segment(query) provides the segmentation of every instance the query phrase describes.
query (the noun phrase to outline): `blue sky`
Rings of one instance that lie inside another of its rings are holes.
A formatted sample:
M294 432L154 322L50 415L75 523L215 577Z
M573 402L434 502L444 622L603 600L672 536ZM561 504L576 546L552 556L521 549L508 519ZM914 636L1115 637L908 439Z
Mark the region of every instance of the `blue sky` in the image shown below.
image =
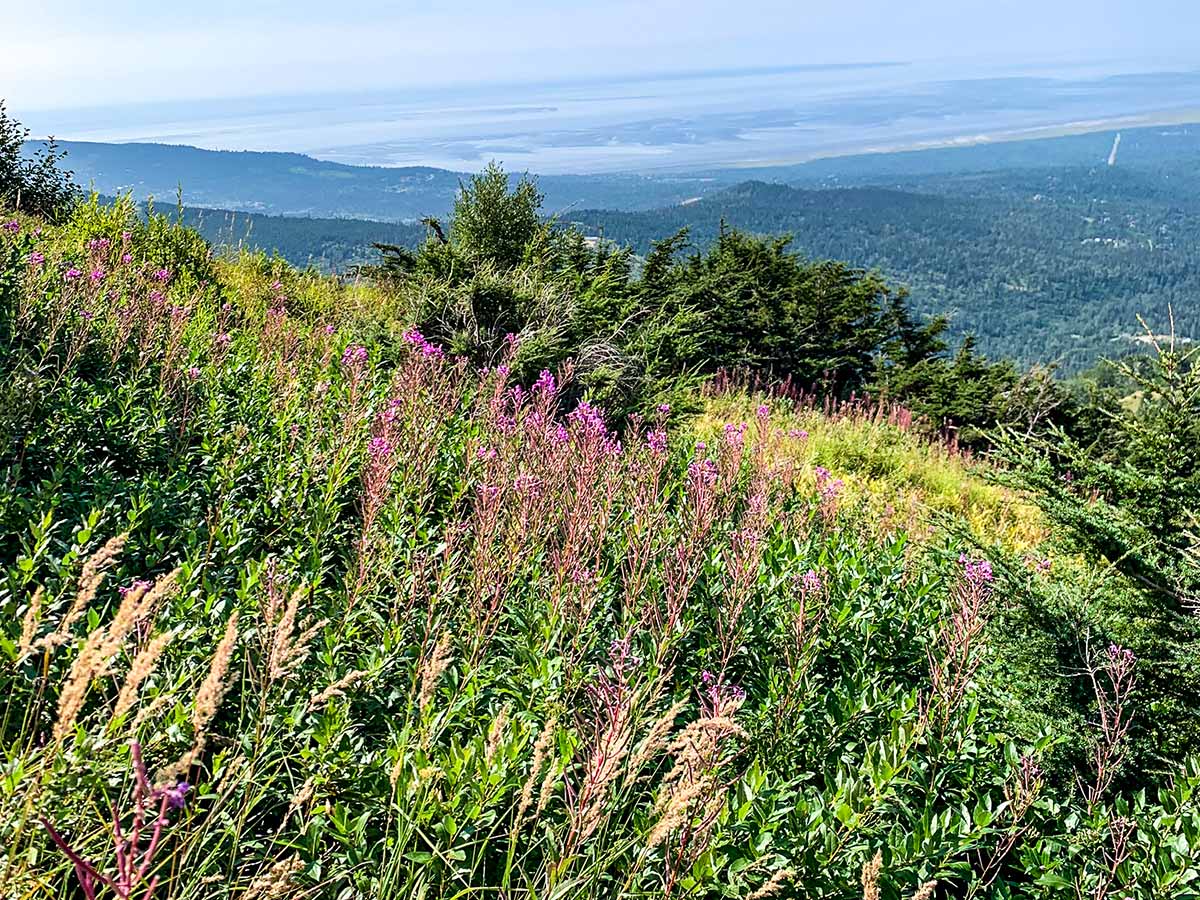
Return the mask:
M968 73L982 62L1061 62L1120 59L1164 67L1200 67L1200 3L1195 0L713 0L593 0L515 2L471 0L384 3L359 0L200 0L40 0L0 0L0 91L15 111L151 101L573 78L729 67L890 60L945 60Z

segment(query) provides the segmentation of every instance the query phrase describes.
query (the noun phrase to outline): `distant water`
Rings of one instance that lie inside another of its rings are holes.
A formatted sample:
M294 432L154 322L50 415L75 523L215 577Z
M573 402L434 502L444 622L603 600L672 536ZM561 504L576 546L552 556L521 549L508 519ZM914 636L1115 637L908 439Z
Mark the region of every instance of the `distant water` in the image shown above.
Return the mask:
M599 81L422 90L336 96L279 97L18 114L36 131L64 139L115 142L138 141L185 144L207 148L292 151L345 163L392 166L425 165L461 170L478 168L489 159L500 159L509 169L550 173L670 170L797 162L819 156L987 138L1135 116L1174 116L1200 121L1200 71L1154 72L1113 64L1074 66L977 69L966 78L961 69L930 64L876 63L846 66L802 66Z

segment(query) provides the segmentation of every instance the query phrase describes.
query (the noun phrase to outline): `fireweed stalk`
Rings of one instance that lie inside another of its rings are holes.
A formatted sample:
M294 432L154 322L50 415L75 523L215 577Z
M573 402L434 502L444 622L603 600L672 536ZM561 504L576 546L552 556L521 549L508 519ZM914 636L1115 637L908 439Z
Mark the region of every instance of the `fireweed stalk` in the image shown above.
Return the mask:
M183 809L190 786L182 780L160 788L151 788L139 743L135 742L130 746L134 779L134 789L131 812L124 816L114 803L111 812L111 825L114 848L114 872L99 868L61 836L49 819L44 817L40 820L53 841L72 863L80 886L87 900L96 900L100 886L107 887L119 900L131 900L140 889L142 900L150 900L159 884L160 877L155 870L156 855L161 851L165 828L171 824L168 815L169 811ZM127 830L121 824L127 817L131 821Z
M991 596L994 577L990 563L982 559L977 560L962 556L959 561L962 571L952 594L953 608L949 618L943 620L929 654L930 672L930 690L922 709L922 721L942 731L947 727L950 718L959 708L982 661L979 652L979 645L986 619L986 608Z
M1096 806L1110 785L1122 761L1125 739L1132 722L1132 711L1129 701L1135 685L1136 658L1132 652L1115 644L1110 644L1105 652L1089 659L1087 671L1097 704L1098 717L1098 733L1093 740L1093 782L1082 789L1089 808Z

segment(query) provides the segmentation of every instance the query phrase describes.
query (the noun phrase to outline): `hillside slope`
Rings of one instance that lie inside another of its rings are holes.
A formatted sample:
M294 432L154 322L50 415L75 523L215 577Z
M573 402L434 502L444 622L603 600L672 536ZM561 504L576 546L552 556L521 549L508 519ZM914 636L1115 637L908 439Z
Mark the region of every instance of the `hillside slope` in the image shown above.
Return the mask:
M570 217L582 230L647 252L652 243L686 227L692 243L703 248L715 238L722 223L760 234L791 234L794 249L812 258L836 258L881 271L887 278L910 288L914 305L923 312L950 314L956 331L977 333L983 351L1029 363L1058 362L1068 373L1090 365L1100 355L1118 355L1133 348L1138 314L1164 329L1172 307L1178 335L1200 340L1200 193L1193 171L1151 173L1103 168L1037 169L908 180L902 188L861 187L817 190L750 181L687 204L640 212L580 211Z

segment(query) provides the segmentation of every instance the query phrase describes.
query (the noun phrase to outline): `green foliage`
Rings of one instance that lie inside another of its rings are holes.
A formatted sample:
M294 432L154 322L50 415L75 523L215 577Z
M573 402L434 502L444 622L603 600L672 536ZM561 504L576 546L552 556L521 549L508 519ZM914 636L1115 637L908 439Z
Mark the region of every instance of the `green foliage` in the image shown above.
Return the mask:
M732 233L717 253L678 261L670 244L635 278L630 256L540 228L509 268L434 238L382 287L340 284L257 254L223 260L180 224L91 200L64 222L0 235L0 619L0 886L20 897L66 897L79 875L42 823L97 868L114 873L113 812L127 829L136 800L130 743L136 741L157 785L192 784L182 810L172 810L146 874L161 878L154 896L211 900L304 894L350 898L407 896L672 897L856 897L877 854L880 897L907 897L932 879L947 896L1049 898L1074 885L1092 897L1194 897L1200 834L1197 763L1119 753L1119 776L1089 799L1075 785L1097 777L1068 741L1092 748L1094 695L1067 704L1075 734L1050 703L1032 715L1019 704L1033 667L1005 654L1020 637L1013 597L1040 611L1089 585L1092 571L1031 574L997 564L997 577L954 533L900 528L828 468L851 463L901 479L900 429L873 431L868 415L813 442L780 406L744 398L699 433L655 417L615 427L587 398L628 396L643 410L690 371L757 352L721 296L747 315L782 315L768 352L784 355L811 315L834 337L788 362L799 367L820 352L844 391L875 378L885 354L917 364L940 353L936 329L895 325L896 301L873 279ZM1142 748L1161 714L1135 692L1128 706ZM867 323L875 351L854 336L852 322ZM1058 695L1079 691L1059 670Z
M71 180L71 173L62 169L60 164L64 156L52 138L29 159L22 151L30 132L7 114L4 101L0 99L0 204L8 205L45 218L56 218L68 212L78 197L78 190Z
M450 240L456 250L469 259L489 263L503 269L511 268L517 265L543 227L540 214L543 197L529 177L521 178L511 191L508 177L499 165L492 161L486 169L462 186L454 207Z

